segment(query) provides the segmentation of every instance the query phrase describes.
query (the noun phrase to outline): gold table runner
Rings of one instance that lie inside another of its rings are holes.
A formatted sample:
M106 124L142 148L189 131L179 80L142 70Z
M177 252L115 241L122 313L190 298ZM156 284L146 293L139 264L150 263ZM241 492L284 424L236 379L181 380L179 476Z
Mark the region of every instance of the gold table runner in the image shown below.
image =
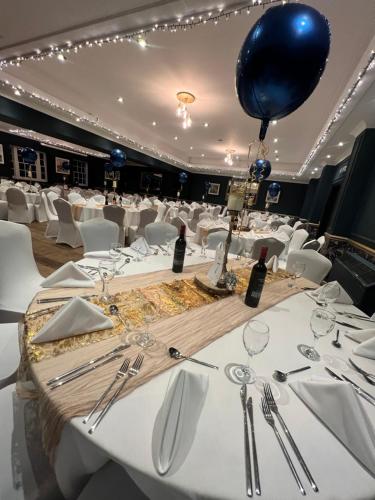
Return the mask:
M29 364L30 373L39 391L44 443L47 451L52 458L64 424L72 418L86 414L112 379L122 360L102 366L91 373L52 391L46 386L46 382L51 378L90 359L94 358L110 350L119 344L119 336L112 336L99 342L89 343L80 348ZM188 308L182 313L161 319L150 326L150 332L166 346L175 346L186 355L191 356L230 331L266 309L300 291L298 287L288 288L288 279L282 279L266 283L259 306L255 309L245 306L239 295L234 295L196 307ZM176 365L178 361L172 359L166 354L154 357L146 355L140 374L129 381L121 397L125 396L141 385L149 381L155 376ZM119 278L113 282L113 287L122 292L136 288L142 288L145 284L146 293L151 285L170 283L176 279L176 275L169 270L141 275ZM184 282L192 279L195 273L205 271L212 263L187 267L183 274ZM132 346L124 352L124 356L134 359L141 349L137 346ZM315 286L301 277L299 281L300 286ZM42 292L44 296L56 296L56 290L49 290L48 293ZM34 304L31 309L36 309Z

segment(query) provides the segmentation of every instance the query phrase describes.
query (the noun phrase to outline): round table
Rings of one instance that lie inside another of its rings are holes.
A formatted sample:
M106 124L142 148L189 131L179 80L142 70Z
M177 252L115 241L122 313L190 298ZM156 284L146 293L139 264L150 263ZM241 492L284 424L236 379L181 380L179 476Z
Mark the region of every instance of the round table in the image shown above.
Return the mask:
M76 220L82 222L95 218L103 218L103 209L104 205L100 204L96 204L95 206L89 206L81 204L72 204L73 216ZM124 225L127 229L130 226L138 226L140 221L140 210L139 208L123 206L125 210Z
M115 404L94 435L89 435L81 418L74 418L65 426L56 455L55 470L59 485L67 498L75 498L84 478L99 468L110 458L120 464L151 500L246 500L243 437L243 418L238 385L231 383L225 376L224 368L228 362L247 362L247 354L243 346L241 325L200 351L195 357L219 365L219 372L186 361L152 379ZM318 349L323 356L322 362L310 362L300 355L296 347L299 343L312 343L312 335L309 325L310 314L317 304L304 293L299 293L259 314L257 318L270 326L270 341L266 350L252 360L251 364L258 376L256 383L248 387L248 395L253 397L254 415L263 500L299 500L301 496L271 429L264 419L260 407L263 381L270 381L281 411L320 490L318 497L322 500L374 500L375 481L351 455L328 429L319 421L286 384L273 382L272 373L275 368L285 371L311 363L312 369L289 377L290 381L310 378L315 375L327 377L323 366L338 366L364 387L363 380L344 363L352 351L353 341L342 337L343 349L337 350L332 345L333 334L319 340ZM173 475L162 477L155 472L151 454L151 446L155 419L163 401L171 379L182 368L197 373L206 373L209 377L209 388L191 449L185 461ZM129 268L141 272L169 268L172 258L158 255L147 258L147 267L136 262L129 264ZM374 372L374 360L358 358L364 369ZM298 470L309 497L314 495L302 471ZM375 421L375 408L363 403L370 420ZM335 305L338 309L355 311L354 306ZM367 384L365 388L375 396L375 388ZM353 320L354 324L363 325L361 321Z

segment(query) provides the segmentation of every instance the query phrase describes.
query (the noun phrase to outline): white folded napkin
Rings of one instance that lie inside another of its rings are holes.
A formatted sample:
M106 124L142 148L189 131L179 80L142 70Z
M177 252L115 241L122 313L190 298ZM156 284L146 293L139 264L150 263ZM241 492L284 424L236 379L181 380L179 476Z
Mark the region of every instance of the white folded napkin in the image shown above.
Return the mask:
M181 369L169 389L155 421L152 440L152 451L153 461L155 468L160 475L172 474L183 464L189 452L193 442L198 422L205 400L208 388L208 376L195 374Z
M130 245L130 248L138 252L143 255L147 255L151 253L152 253L150 248L145 238L144 237L140 237Z
M371 339L375 338L375 328L370 328L372 329L354 330L350 330L346 331L345 336L346 336L359 343L362 343Z
M92 251L88 252L85 252L84 254L84 258L91 258L103 260L112 260L112 258L109 253L109 251Z
M375 328L370 329L358 330L349 330L344 334L348 337L360 344L353 349L353 353L357 355L372 359L375 359Z
M321 380L301 381L297 381L289 384L294 391L310 409L328 428L359 462L365 467L375 476L375 430L359 398L350 384L343 382L319 379Z
M95 282L72 261L69 261L55 271L40 284L44 288L53 288L78 287L89 288L95 287Z
M275 255L271 257L266 264L266 268L269 270L273 270L271 271L275 273L278 271L279 265L278 257Z
M318 300L324 298L325 286L333 284L337 284L340 288L340 293L339 297L335 300L336 303L341 304L345 304L349 305L353 304L353 301L343 287L336 281L332 281L320 287L314 291L310 292L313 297L318 298ZM329 291L328 293L328 299L329 297Z
M68 302L49 320L32 340L33 343L38 343L62 339L77 335L106 329L113 328L113 323L110 318L104 315L101 308L79 297L75 297Z

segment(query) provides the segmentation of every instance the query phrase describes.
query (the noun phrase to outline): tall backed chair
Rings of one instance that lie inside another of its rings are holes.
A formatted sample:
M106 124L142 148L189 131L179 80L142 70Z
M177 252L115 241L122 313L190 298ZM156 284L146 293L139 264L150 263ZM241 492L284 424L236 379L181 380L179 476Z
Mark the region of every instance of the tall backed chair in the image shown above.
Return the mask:
M318 250L320 251L323 247L325 245L326 239L324 235L323 235L321 236L317 239L317 240L319 244L320 245Z
M278 230L284 223L282 221L278 220L273 220L270 224L271 229L274 230Z
M288 252L296 251L301 249L303 244L304 244L308 237L308 232L304 229L298 229L294 232L289 244L289 248Z
M293 265L297 262L301 262L306 266L302 276L318 284L320 284L330 271L332 267L331 261L314 250L298 250L289 253L288 256L286 266L286 271L293 273Z
M320 244L317 240L313 239L303 244L302 249L309 249L318 251L320 248Z
M21 315L25 313L36 292L39 290L43 278L39 273L33 255L32 243L30 230L25 226L15 223L0 220L0 322L6 322L17 321Z
M145 226L145 238L149 245L161 245L166 243L172 239L177 238L178 234L178 231L176 227L170 224L166 223L151 223Z
M26 198L24 192L17 188L9 188L6 192L7 199L8 205L8 221L12 222L29 224L35 220L35 216L34 205L26 202Z
M157 213L153 208L148 208L140 211L140 221L138 227L132 226L128 227L128 232L129 242L132 243L137 237L145 235L145 227L149 224L154 222L156 218Z
M80 201L82 198L81 194L77 192L72 192L67 195L67 196L69 203L73 203L72 204Z
M41 192L41 203L43 203L45 212L46 212L48 222L46 227L45 236L48 238L56 238L58 233L59 225L59 223L57 215L54 215L50 209L50 205L49 205L47 196L45 192Z
M84 246L84 252L101 251L106 251L110 250L112 244L117 243L119 239L119 228L118 224L112 221L99 218L95 218L81 223L79 228Z
M195 236L195 233L191 231L188 225L188 223L183 217L177 216L172 219L170 224L176 227L179 232L182 225L184 225L186 226L185 235L187 237L191 237ZM188 215L184 212L181 212L186 215Z
M158 203L157 214L157 215L154 221L155 222L162 222L164 218L166 211L167 207L162 203L160 203L159 205Z
M219 243L226 241L228 235L228 231L217 231L208 234L208 239L207 237L208 244L208 248L214 250L216 249ZM243 240L232 236L232 239L229 251L230 253L240 255L243 250Z
M71 204L62 198L57 198L53 203L57 212L58 219L59 223L59 228L57 236L56 243L64 243L74 248L82 246L82 242L79 230L80 222L76 222L73 217Z
M103 214L105 219L113 222L117 224L119 229L119 233L118 242L124 246L125 242L125 228L124 224L126 211L122 207L115 205L107 205L103 207Z
M275 238L271 237L269 238L263 238L259 239L254 242L251 255L253 259L258 260L260 256L261 248L266 246L268 249L267 256L267 260L273 256L279 257L282 253L285 247L285 243L278 240Z
M58 199L60 196L58 193L51 188L47 194L47 200L51 211L56 217L57 215L57 213L54 204L53 205L54 200ZM54 188L57 189L59 188Z
M277 231L278 232L282 232L286 233L289 237L291 237L293 233L293 231L292 227L287 224L282 224L284 225L280 225Z
M48 217L46 212L44 203L43 203L41 195L43 192L47 194L49 191L48 187L39 191L39 201L34 205L35 213L35 219L39 222L44 222L48 221Z
M18 336L18 323L6 323L4 324L0 324L0 389L16 381L16 375L20 360L20 354Z
M206 211L205 210L203 207L197 207L199 208L194 208L190 222L189 221L189 226L191 230L195 232L196 231L196 227L199 220L199 215Z

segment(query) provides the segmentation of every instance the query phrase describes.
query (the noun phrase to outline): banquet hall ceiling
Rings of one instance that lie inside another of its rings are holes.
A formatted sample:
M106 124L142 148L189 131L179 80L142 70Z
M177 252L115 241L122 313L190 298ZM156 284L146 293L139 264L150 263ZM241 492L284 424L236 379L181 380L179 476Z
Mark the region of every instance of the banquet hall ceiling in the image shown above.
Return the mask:
M150 33L146 38L148 46L144 50L136 43L120 43L82 49L77 54L69 53L65 62L58 61L56 57L22 63L20 67L8 67L0 73L0 80L10 83L0 88L2 94L75 123L74 118L22 93L16 97L10 85L20 84L23 89L44 96L83 117L87 117L136 142L136 146L121 139L117 141L145 151L152 147L154 156L168 154L165 160L193 170L231 175L246 171L248 144L258 136L259 122L244 113L237 100L234 83L236 59L247 32L263 12L263 6L255 6L250 14L232 15L229 20L201 25L187 31ZM331 49L326 70L316 90L301 108L269 128L266 140L270 150L268 156L273 165L273 178L297 179L306 183L311 176L318 176L324 163L335 164L349 151L354 140L353 129L360 129L364 117L353 112L339 122L329 139L302 174L301 168L343 95L367 60L375 39L375 0L305 0L309 4L319 9L329 20L332 34ZM55 44L109 35L175 19L180 16L193 15L230 6L221 2L127 0L126 4L116 0L90 0L55 2L41 0L37 3L14 0L4 6L0 20L0 58L10 57ZM191 129L183 130L176 114L177 103L176 92L187 89L197 97L190 110L193 123ZM361 90L352 100L365 113L370 110L362 101L367 96L373 104L373 90L369 87L374 78L374 70L368 73ZM233 168L224 163L226 149L235 150ZM96 128L82 123L78 124L91 130ZM122 104L117 101L120 96L124 98ZM344 147L336 146L342 140Z

